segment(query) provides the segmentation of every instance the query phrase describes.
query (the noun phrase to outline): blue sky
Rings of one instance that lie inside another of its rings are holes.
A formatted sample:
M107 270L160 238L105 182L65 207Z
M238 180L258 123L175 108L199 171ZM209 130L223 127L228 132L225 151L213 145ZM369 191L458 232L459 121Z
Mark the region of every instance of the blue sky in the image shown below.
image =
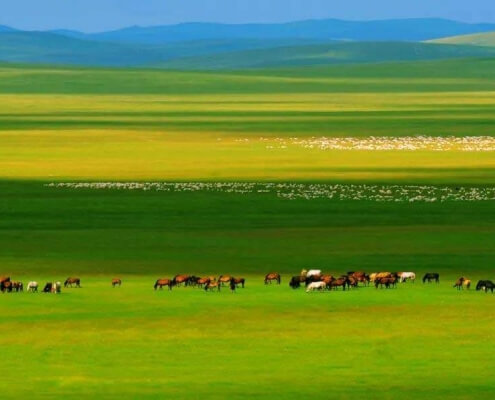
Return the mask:
M440 17L469 22L495 22L495 0L489 0L261 0L0 0L0 24L26 29L42 29L65 28L92 32L113 29L133 25L156 25L195 21L236 23L253 22L279 22L315 18L334 18L356 20L428 17Z

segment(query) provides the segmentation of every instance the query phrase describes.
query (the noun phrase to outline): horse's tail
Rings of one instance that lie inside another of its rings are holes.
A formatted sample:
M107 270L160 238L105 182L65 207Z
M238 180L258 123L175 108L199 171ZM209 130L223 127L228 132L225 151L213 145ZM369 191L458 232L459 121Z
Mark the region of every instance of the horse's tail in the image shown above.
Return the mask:
M277 277L277 280L278 284L281 284L281 277L280 273Z

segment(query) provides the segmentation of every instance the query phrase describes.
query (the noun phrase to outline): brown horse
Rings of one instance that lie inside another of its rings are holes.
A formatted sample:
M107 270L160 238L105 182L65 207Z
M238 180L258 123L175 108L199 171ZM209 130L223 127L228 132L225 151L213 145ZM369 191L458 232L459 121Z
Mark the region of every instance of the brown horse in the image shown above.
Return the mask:
M276 281L279 286L281 283L281 275L278 273L271 273L266 275L264 281L265 285L273 283L272 282L272 281Z
M181 286L183 283L186 287L187 286L189 285L190 277L189 275L178 275L173 278L173 285L176 286Z
M367 285L369 285L370 278L365 272L359 271L360 272L356 272L350 273L348 274L350 278L354 278L358 283L362 283L366 286Z
M322 281L327 285L327 289L330 285L332 281L333 282L336 278L331 275L327 275L322 275L320 279Z
M230 283L230 282L233 277L229 275L220 275L217 281L223 286L228 283Z
M78 278L70 277L64 282L64 286L65 288L70 287L72 288L74 284L77 288L81 288L80 281L80 279Z
M213 281L211 279L210 277L205 277L203 278L199 278L196 282L196 286L203 288L203 287Z
M155 291L156 290L159 288L161 290L163 290L163 287L166 286L171 290L174 285L172 280L168 279L158 279L155 284L154 287Z
M388 277L376 278L374 282L376 289L378 289L379 285L382 289L384 285L388 290L391 287L396 287L397 282L398 280L396 277L392 276Z
M221 289L221 283L219 282L211 282L205 285L205 291L214 291L216 288L219 293Z
M237 286L236 287L240 285L243 287L241 288L245 288L245 278L234 278L234 276L231 280L231 285L232 283Z
M112 286L114 287L119 286L119 288L122 284L122 280L118 278L114 278L113 280L112 278Z
M342 276L341 278L335 279L330 282L330 284L327 284L327 288L330 290L335 289L333 288L337 289L338 287L342 287L345 292L346 288L347 284L348 286L348 277L346 276Z

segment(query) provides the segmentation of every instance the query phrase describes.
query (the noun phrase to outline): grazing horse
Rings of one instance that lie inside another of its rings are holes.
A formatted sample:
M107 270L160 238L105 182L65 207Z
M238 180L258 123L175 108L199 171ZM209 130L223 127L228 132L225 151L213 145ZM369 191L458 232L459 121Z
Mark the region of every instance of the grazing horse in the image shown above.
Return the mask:
M322 275L321 277L321 281L325 282L325 283L327 286L331 284L330 283L336 279L336 278L331 275L327 275L329 274L325 275Z
M325 290L326 288L327 287L325 282L319 281L321 282L314 282L309 285L306 290L307 293L311 292L316 290L321 291Z
M423 282L424 284L427 280L429 284L430 283L433 281L435 281L438 285L439 281L439 274L437 273L426 273L423 278Z
M114 287L119 286L119 288L122 284L122 280L118 278L114 278L113 280L112 278L112 287Z
M196 283L196 286L203 288L203 287L213 281L211 279L210 277L205 277L203 278L199 278Z
M12 284L12 290L16 292L23 292L24 286L22 282L18 281L13 281Z
M186 286L190 285L189 284L190 276L188 275L178 275L173 278L173 285L175 286L179 286L179 287L183 284Z
M208 292L209 291L214 291L216 288L219 293L221 289L221 283L219 282L211 282L207 284L206 285L204 290Z
M266 275L264 281L265 285L270 284L273 282L271 281L276 281L279 286L281 283L281 278L280 274L276 273L271 273Z
M57 282L53 284L51 288L51 293L52 293L56 294L61 293L61 289L62 285L61 282Z
M64 286L65 288L70 287L72 288L74 284L77 288L81 288L80 281L80 279L78 278L69 277L64 283Z
M236 279L234 278L232 278L229 285L232 293L236 293L235 292L237 288Z
M241 285L243 289L244 287L245 289L245 278L234 278L234 276L231 280L231 284L232 282L233 281L236 286Z
M230 284L230 280L231 281L233 277L229 275L220 275L217 281L223 286L228 283Z
M27 287L27 291L30 292L35 293L33 292L38 292L38 283L34 281L32 281L28 283Z
M464 283L466 279L467 278L461 277L455 283L453 287L456 288L458 289L456 290L462 290L464 286Z
M321 270L311 269L313 270L309 270L306 275L306 278L310 277L314 277L316 276L318 277L322 275L322 271Z
M495 288L495 284L490 280L481 280L477 283L476 290L477 291L483 290L486 294L487 293L489 289L493 294L493 292Z
M379 285L382 289L384 285L387 288L385 289L390 289L390 287L396 287L397 279L395 276L392 276L388 277L384 277L375 279L375 285L376 289L378 289Z
M301 277L299 276L295 276L291 278L289 285L292 289L296 289L300 288L301 284Z
M314 275L306 277L305 282L305 286L307 287L312 283L317 282L321 282L322 280L322 276L320 275Z
M467 279L464 280L464 285L466 288L466 289L470 290L471 284L471 280Z
M0 289L3 293L8 292L12 292L13 288L13 284L10 280L6 280L0 283Z
M348 278L347 276L343 276L330 282L330 284L327 284L327 288L330 290L335 289L333 288L337 289L338 287L342 287L345 292L346 288L347 284L348 286Z
M366 286L369 285L370 279L370 277L364 272L360 272L348 272L349 279L350 278L351 278L355 279L358 283L362 283Z
M173 280L167 279L158 279L155 284L154 287L155 292L158 288L163 291L163 287L166 286L171 290L174 285L174 284Z
M413 282L414 283L416 279L416 274L413 272L402 272L398 274L401 283L404 283L409 280Z
M52 289L53 283L49 282L45 284L43 291L43 293L51 293Z

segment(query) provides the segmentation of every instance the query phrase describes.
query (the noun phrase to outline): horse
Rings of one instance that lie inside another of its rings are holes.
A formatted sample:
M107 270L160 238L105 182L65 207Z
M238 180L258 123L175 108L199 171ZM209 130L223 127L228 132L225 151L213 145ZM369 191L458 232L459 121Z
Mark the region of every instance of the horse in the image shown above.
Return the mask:
M230 280L230 284L229 284L231 292L234 293L235 293L236 289L237 289L237 285L236 280L237 279L233 278Z
M326 284L327 288L330 290L332 290L334 288L342 287L345 292L346 288L346 287L348 283L348 278L347 276L343 276L341 277L333 280L328 284Z
M230 283L230 282L233 277L229 275L220 275L217 281L223 286L228 283Z
M427 280L429 284L430 283L433 281L435 281L438 285L439 281L439 274L437 273L426 273L423 278L423 282L424 284Z
M382 289L385 284L386 289L389 289L392 285L392 287L396 287L397 279L396 277L392 276L388 277L384 277L375 279L375 287L377 290L380 285Z
M174 286L180 286L183 284L186 286L190 285L189 284L190 276L188 275L178 275L174 277L172 281Z
M202 278L199 278L196 283L196 286L203 288L205 284L206 285L213 281L211 279L210 277L206 277Z
M221 289L221 283L219 282L211 282L207 284L206 284L204 289L206 292L210 291L214 291L216 288L219 293Z
M118 278L114 278L113 280L112 278L112 287L114 287L119 286L119 288L122 284L122 280Z
M299 276L295 276L291 278L289 285L293 290L300 288L301 284L301 277Z
M69 277L64 283L64 287L66 288L70 286L72 288L74 284L77 288L81 288L80 281L80 279L78 278Z
M12 290L16 292L23 292L24 286L22 282L18 281L13 281L12 284Z
M464 285L466 288L466 289L470 290L471 284L471 280L467 279L464 280Z
M280 274L276 273L271 273L266 275L264 281L265 285L270 284L273 282L271 281L276 281L279 286L281 283L281 278Z
M52 289L53 283L49 282L45 284L43 291L43 293L51 293L52 291Z
M325 282L319 281L321 282L314 282L309 285L306 290L306 293L308 293L316 290L321 291L325 290L326 288L327 287Z
M331 275L327 275L322 275L321 277L321 281L325 282L325 283L328 287L330 283L336 279L336 278Z
M476 290L477 291L483 290L486 294L487 293L489 289L493 294L493 292L495 288L495 284L490 280L481 280L477 283Z
M405 283L408 280L412 281L414 283L416 278L416 274L413 272L402 272L398 274L401 283Z
M368 285L369 285L370 277L364 272L363 272L359 271L361 272L348 272L349 279L350 278L354 278L358 283L360 282L364 284L365 286Z
M236 278L232 277L231 282L233 281L236 286L241 285L243 289L244 287L245 289L245 278Z
M38 291L38 283L34 281L32 281L28 283L27 287L27 291L33 293Z
M318 282L322 281L322 276L320 275L314 275L306 277L305 282L305 286L308 287L311 283Z
M464 281L467 280L463 277L460 277L455 283L453 287L456 288L458 289L456 290L462 290L464 285Z
M174 285L173 280L167 279L158 279L155 284L154 287L155 292L158 288L163 291L163 287L166 286L171 290Z
M0 283L0 291L4 292L3 293L7 292L11 293L13 289L13 285L11 281L9 280L4 280L4 281Z
M51 288L51 293L57 294L61 293L61 289L62 285L61 282L57 282L53 284Z
M316 276L320 276L322 275L322 271L321 270L311 269L313 270L309 270L306 275L306 278Z

